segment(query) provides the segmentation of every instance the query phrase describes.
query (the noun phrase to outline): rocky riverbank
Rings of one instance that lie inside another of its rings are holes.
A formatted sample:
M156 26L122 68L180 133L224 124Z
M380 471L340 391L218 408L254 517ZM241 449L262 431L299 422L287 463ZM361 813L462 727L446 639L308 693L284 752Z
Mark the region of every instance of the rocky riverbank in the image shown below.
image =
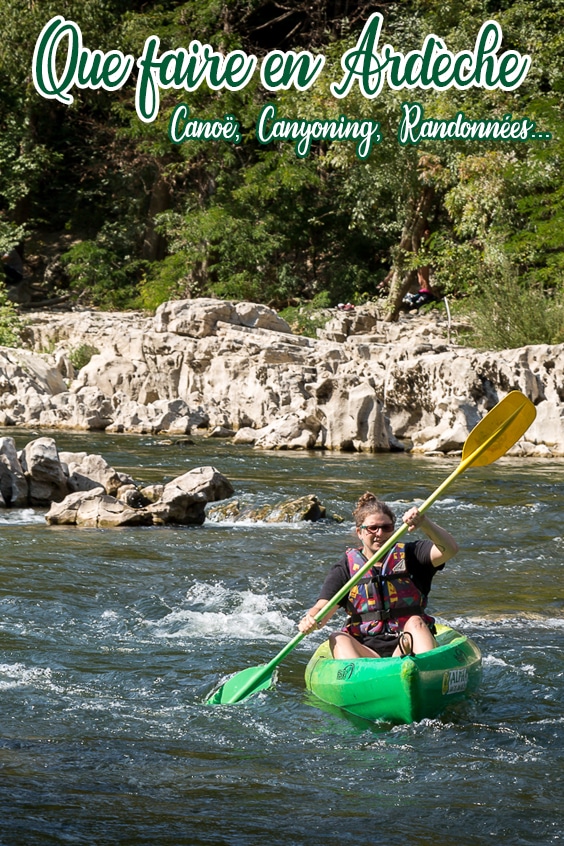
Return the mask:
M441 313L403 315L397 324L384 323L375 303L347 312L327 312L328 323L315 339L296 335L278 314L265 306L206 299L163 303L154 316L95 312L39 313L28 315L28 349L0 349L0 426L15 426L186 435L192 432L227 437L265 449L323 449L368 451L411 450L425 453L458 451L476 422L511 390L522 390L537 406L537 419L512 452L517 455L564 456L564 346L533 346L499 352L481 352L456 344L456 331ZM78 370L70 363L86 350L94 355Z

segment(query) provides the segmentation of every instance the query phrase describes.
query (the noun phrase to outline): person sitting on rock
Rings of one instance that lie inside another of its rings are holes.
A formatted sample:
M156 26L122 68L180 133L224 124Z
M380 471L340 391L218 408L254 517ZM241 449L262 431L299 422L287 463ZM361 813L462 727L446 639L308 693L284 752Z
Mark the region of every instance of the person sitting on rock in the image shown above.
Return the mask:
M342 631L334 632L329 638L333 658L391 657L428 651L435 647L433 618L426 614L425 610L433 576L459 549L451 534L412 507L402 517L410 533L419 527L427 536L427 540L395 544L382 561L377 561L340 604L350 615ZM339 607L331 609L318 626L314 618L339 591L390 538L395 528L395 516L390 507L368 491L359 500L353 513L357 535L363 546L347 549L343 557L328 573L317 601L298 624L299 631L307 633L326 624Z
M409 293L403 298L402 303L410 309L417 309L429 302L435 301L437 298L432 288L430 280L430 265L422 265L417 268L418 291ZM422 244L429 239L430 233L429 229L426 229L422 238Z
M429 266L424 266L417 269L418 281L418 291L413 293L409 293L403 298L402 303L412 309L417 309L424 305L437 299L432 289L429 277L430 275L430 270Z

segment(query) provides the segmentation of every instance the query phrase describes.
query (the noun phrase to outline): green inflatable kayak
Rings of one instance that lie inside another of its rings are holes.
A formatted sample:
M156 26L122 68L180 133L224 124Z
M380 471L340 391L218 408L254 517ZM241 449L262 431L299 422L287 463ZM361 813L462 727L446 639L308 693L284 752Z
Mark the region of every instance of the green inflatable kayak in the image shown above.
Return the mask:
M467 697L478 688L481 676L481 653L473 641L449 627L437 624L436 648L428 652L397 658L361 658L354 660L332 659L328 640L320 646L309 661L305 674L306 687L323 702L365 719L389 721L396 723L409 723L437 716L450 705Z

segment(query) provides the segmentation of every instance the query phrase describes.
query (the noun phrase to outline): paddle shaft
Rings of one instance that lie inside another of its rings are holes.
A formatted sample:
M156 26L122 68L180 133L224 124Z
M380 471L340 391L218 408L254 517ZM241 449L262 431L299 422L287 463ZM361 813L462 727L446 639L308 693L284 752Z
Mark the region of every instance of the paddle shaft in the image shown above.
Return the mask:
M465 459L463 459L453 472L447 478L418 508L420 513L424 513L454 481L486 451L514 421L522 411L523 406L518 406L509 417L504 420L496 430ZM318 623L346 596L355 585L375 563L386 555L409 528L405 523L401 525L388 540L332 598L315 616L314 620ZM269 663L257 669L257 673L244 683L230 701L234 703L244 698L248 693L265 679L304 638L309 633L299 632Z

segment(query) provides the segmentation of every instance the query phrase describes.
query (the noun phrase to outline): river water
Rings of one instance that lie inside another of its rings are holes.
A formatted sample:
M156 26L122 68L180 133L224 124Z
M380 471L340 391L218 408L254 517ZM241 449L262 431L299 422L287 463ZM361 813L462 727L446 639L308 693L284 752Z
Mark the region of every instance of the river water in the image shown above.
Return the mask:
M436 719L399 727L360 723L321 709L303 687L304 666L324 635L319 631L304 639L280 666L276 688L235 705L206 706L206 698L230 673L271 660L296 633L296 621L315 599L326 570L351 539L351 506L366 488L381 494L399 513L429 495L455 468L457 459L306 453L265 453L209 439L182 446L158 438L57 433L58 448L101 453L114 466L145 482L167 480L194 467L213 464L233 482L237 497L254 506L312 493L345 522L275 525L208 522L202 527L95 530L46 526L42 511L0 511L0 845L52 844L186 846L208 844L280 846L405 843L414 846L466 844L550 844L564 841L564 623L562 499L564 464L555 461L502 459L492 466L467 470L434 506L430 514L455 535L462 550L436 578L431 596L431 613L471 636L483 652L484 672L480 694ZM16 431L18 447L35 435Z

